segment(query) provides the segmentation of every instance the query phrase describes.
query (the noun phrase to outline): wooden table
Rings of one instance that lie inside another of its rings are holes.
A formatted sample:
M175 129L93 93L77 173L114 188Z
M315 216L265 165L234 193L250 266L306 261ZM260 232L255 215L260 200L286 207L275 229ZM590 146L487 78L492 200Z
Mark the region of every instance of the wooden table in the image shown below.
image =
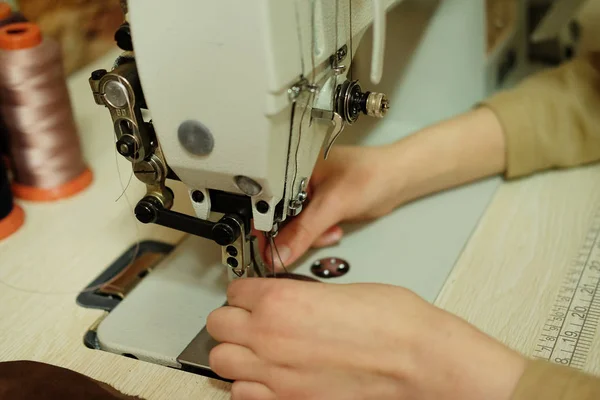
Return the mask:
M87 72L69 80L86 157L95 173L95 181L90 189L74 198L54 204L22 203L27 215L27 225L16 235L0 244L0 315L0 361L27 359L63 366L111 384L121 391L151 399L195 398L204 399L228 399L227 385L195 375L86 348L82 342L83 334L103 313L75 305L75 294L103 270L138 238L160 240L176 244L183 237L180 233L159 227L137 224L125 197L116 202L122 191L117 175L117 162L125 185L130 177L130 164L115 155L111 122L105 110L95 105L88 87ZM548 173L502 186L466 247L436 304L463 317L486 332L526 354L530 355L565 269L580 247L589 221L600 199L600 165L573 170ZM143 188L134 178L127 192L132 200L140 198ZM600 359L589 359L589 370L600 373ZM600 357L600 341L591 352ZM190 206L179 204L180 210ZM176 191L186 190L177 186Z

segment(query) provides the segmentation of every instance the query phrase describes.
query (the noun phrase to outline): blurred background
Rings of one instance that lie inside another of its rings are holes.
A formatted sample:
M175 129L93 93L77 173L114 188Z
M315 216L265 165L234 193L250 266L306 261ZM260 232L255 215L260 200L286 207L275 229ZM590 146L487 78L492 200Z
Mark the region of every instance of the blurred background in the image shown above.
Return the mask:
M46 34L59 41L62 45L66 72L69 74L85 66L115 48L113 35L123 21L123 17L119 0L4 0L22 13L29 20L37 23ZM554 0L466 0L470 1L485 1L487 10L487 49L488 57L492 59L502 58L510 47L516 47L511 43L517 39L515 33L526 14L531 14L531 10L545 9L544 5L550 5ZM600 0L588 0L579 18L585 29L577 47L589 48L591 43L595 47L600 47ZM564 61L562 56L550 55L554 62ZM552 52L563 50L554 46ZM576 2L580 0L560 0ZM526 37L522 36L519 40L523 41ZM547 53L547 47L542 50ZM547 59L548 54L542 54ZM563 43L565 47L570 43Z
M66 71L69 74L81 68L115 48L114 34L123 21L123 16L119 0L8 0L14 9L18 9L27 19L37 23L45 34L54 38L61 43L63 50L64 63Z

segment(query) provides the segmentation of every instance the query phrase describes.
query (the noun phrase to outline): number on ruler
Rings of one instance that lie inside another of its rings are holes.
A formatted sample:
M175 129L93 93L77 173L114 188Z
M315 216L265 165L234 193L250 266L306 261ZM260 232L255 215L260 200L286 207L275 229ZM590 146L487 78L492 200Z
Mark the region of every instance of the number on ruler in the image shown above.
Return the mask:
M591 229L586 235L582 249L571 267L567 271L554 304L540 335L537 346L534 351L534 357L544 359L562 365L568 365L575 368L583 368L600 320L600 299L597 295L600 283L600 207L595 216Z

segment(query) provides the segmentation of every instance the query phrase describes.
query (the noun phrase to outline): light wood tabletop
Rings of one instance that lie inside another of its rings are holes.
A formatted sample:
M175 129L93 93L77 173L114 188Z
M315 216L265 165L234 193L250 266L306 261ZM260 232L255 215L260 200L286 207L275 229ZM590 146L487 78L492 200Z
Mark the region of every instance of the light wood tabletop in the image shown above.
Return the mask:
M74 198L51 204L21 203L26 212L26 225L14 236L0 243L0 360L34 360L65 367L110 384L123 392L151 399L177 399L181 398L228 399L227 384L188 373L86 348L83 344L84 333L102 316L102 311L80 308L75 302L76 293L99 274L138 238L178 243L183 234L156 226L144 226L136 222L126 198L139 199L145 189L133 178L126 196L117 201L123 190L117 176L119 169L125 186L132 170L125 160L115 156L111 122L105 110L95 105L87 81L87 72L81 72L69 81L86 158L95 174L94 186ZM592 216L600 202L600 165L565 171L555 171L502 185L471 238L437 300L436 304L466 319L486 332L527 355L531 355L566 269L580 248ZM600 342L596 341L587 364L586 370L600 373ZM175 207L190 212L189 205L185 201ZM184 187L176 187L176 192L184 193Z

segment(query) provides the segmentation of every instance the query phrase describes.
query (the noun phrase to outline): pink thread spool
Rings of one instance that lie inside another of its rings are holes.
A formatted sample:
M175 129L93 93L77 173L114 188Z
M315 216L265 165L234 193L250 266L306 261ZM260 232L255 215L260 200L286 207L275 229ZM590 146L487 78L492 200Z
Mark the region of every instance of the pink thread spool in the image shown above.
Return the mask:
M58 43L43 37L38 26L32 23L18 23L8 25L0 29L0 89L2 93L0 102L2 114L9 134L10 156L14 175L13 190L15 197L26 200L42 202L60 200L74 195L82 191L90 185L93 179L92 173L83 160L76 126L73 118L69 96L62 66L61 52Z

